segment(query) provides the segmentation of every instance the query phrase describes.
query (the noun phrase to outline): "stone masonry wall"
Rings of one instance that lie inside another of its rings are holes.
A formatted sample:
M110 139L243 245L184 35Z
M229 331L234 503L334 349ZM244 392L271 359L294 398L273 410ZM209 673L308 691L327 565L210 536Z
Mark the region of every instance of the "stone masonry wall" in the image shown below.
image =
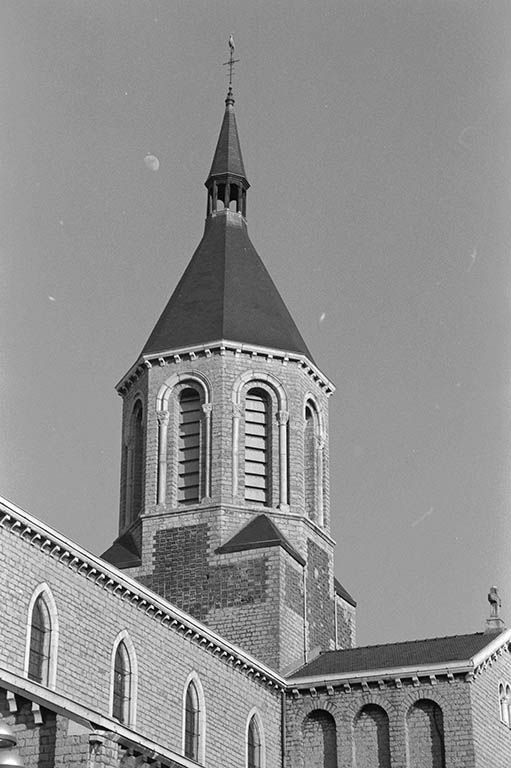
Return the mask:
M494 768L499 768L511 765L511 726L501 722L499 704L499 683L511 684L511 658L509 650L504 650L502 654L490 661L482 672L476 675L470 689L473 714L473 726L476 763L476 768L485 768L490 765Z
M71 557L60 560L60 554L53 556L11 531L0 527L0 547L3 557L0 567L3 601L0 617L0 666L23 676L29 602L35 589L43 582L49 586L57 607L59 624L56 691L102 714L109 715L113 644L120 631L127 631L135 649L138 683L136 729L145 736L180 752L182 748L183 695L186 678L193 670L198 674L204 690L206 713L206 756L208 767L245 768L245 736L247 717L254 706L260 714L267 743L267 768L276 768L280 763L280 696L247 674L193 640L193 632L186 636L176 628L170 627L138 607L129 599L123 600L124 589L113 591L102 581L97 582L77 572Z
M471 684L460 678L450 683L440 678L434 685L423 680L415 686L411 681L403 681L399 689L393 681L382 682L382 689L376 682L368 684L367 691L353 682L346 690L342 687L334 687L330 695L324 689L312 696L308 690L287 698L287 729L285 767L290 768L312 768L305 760L307 737L311 733L310 716L317 719L317 713L328 713L335 724L337 751L335 762L331 756L322 764L342 768L386 768L390 765L394 768L411 768L410 759L412 753L421 755L420 768L476 768L503 768L509 764L510 752L506 763L492 761L476 763L472 743L471 696ZM440 709L443 719L445 750L445 765L436 758L427 758L435 748L432 729L414 731L415 741L409 750L409 713L417 711L414 705L425 701L428 708L433 701Z

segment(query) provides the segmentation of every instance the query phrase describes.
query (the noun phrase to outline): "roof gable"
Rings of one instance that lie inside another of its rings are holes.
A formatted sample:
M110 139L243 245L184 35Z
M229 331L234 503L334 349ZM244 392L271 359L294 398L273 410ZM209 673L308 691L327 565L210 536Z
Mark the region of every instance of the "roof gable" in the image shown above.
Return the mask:
M267 547L280 546L302 565L305 565L305 560L288 541L271 519L264 514L261 514L254 518L227 542L216 550L217 554L248 550Z

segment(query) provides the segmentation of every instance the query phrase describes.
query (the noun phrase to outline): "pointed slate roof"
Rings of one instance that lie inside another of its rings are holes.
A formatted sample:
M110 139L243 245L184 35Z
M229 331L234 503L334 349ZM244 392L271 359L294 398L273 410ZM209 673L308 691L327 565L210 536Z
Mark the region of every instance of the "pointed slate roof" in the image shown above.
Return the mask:
M302 354L314 361L285 304L249 238L245 222L240 215L226 210L207 220L204 236L143 349L143 354L153 354L223 339Z
M216 554L221 554L267 547L280 546L302 565L305 565L305 560L288 541L275 524L266 514L261 514L254 518L227 542L216 550Z
M457 661L467 661L492 641L491 635L480 632L471 634L451 636L362 647L333 651L327 651L293 673L291 678L325 675L388 669L399 667L416 666L431 664L440 664Z
M212 209L207 218L203 238L142 351L146 355L162 353L181 348L223 340L275 349L303 355L314 361L284 302L249 238L244 216L237 211ZM218 179L218 187L228 182L242 185L244 195L248 187L241 152L233 107L234 100L230 90L226 102L226 108L209 177L206 183L210 194Z
M234 99L232 96L232 90L230 87L226 102L226 107L215 152L214 155L209 177L227 174L237 175L246 179L246 175L243 162L236 121L234 110Z

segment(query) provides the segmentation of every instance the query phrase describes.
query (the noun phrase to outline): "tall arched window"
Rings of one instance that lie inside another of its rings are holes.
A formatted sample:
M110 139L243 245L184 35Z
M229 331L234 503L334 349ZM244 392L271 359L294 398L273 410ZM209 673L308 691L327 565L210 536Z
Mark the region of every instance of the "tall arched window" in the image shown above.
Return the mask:
M126 521L128 525L135 520L142 510L143 502L144 467L144 440L143 417L143 407L141 401L137 399L133 407L130 419L125 451L126 461L127 490L126 501Z
M261 734L258 722L255 715L253 715L250 720L247 735L247 768L263 768L263 762Z
M46 601L41 593L37 598L33 606L31 618L28 664L28 678L44 685L49 685L50 675L51 636L52 630L50 613Z
M179 394L179 413L178 474L178 503L197 503L201 497L201 454L202 448L201 443L202 401L199 392L191 387L187 387Z
M246 395L245 404L245 501L268 505L270 501L270 422L270 402L268 394L261 388L249 389Z
M197 761L199 760L200 742L201 735L200 732L200 708L198 692L195 684L192 680L187 687L185 699L185 717L184 740L184 752L185 756Z
M117 647L114 658L113 681L112 716L117 719L122 723L130 723L132 696L132 673L130 657L124 641L120 641Z
M307 516L312 520L317 520L317 475L316 442L317 415L310 403L306 405L305 412L304 451L304 483L305 511Z

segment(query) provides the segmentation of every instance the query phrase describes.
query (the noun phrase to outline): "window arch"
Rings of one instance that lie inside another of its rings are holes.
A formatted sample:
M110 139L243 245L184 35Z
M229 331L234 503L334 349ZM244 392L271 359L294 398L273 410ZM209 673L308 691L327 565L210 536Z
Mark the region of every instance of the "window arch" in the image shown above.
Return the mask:
M247 751L247 757L246 762L247 768L265 768L265 762L264 735L260 717L256 711L252 710L247 721L246 739Z
M354 721L354 742L355 762L356 768L391 768L389 725L389 719L386 711L381 707L375 704L367 704L361 708Z
M511 687L509 684L499 683L499 700L500 720L505 724L509 726L511 724L510 720L511 696Z
M178 395L179 411L178 446L178 503L198 503L203 496L203 450L202 427L203 407L204 399L202 393L190 383L185 384L180 390Z
M302 723L302 730L304 765L308 768L338 768L337 751L337 741L336 724L333 716L326 710L317 709L309 713Z
M244 466L245 488L245 500L254 503L270 505L271 471L271 405L268 393L260 387L254 387L247 391L245 399L245 455Z
M408 711L406 719L408 763L409 768L445 768L445 757L444 734L443 715L441 707L434 701L427 699L420 699L413 704Z
M141 400L137 398L131 412L125 448L125 454L127 487L126 500L126 524L128 525L134 521L141 512L143 504L144 472L144 412Z
M133 645L126 631L122 631L118 636L113 647L111 677L111 715L121 723L132 726L135 722L137 669L136 658Z
M183 702L183 755L200 763L204 763L205 757L205 708L203 690L199 679L196 673L192 673L185 684Z
M46 584L41 584L35 591L29 605L25 662L25 673L28 678L45 686L53 688L55 684L58 631L58 621L56 605L50 590Z
M305 511L306 515L312 520L317 521L318 515L318 509L317 488L318 482L317 451L317 439L318 435L317 422L317 413L312 403L310 401L306 404L305 411L304 450L304 489Z

